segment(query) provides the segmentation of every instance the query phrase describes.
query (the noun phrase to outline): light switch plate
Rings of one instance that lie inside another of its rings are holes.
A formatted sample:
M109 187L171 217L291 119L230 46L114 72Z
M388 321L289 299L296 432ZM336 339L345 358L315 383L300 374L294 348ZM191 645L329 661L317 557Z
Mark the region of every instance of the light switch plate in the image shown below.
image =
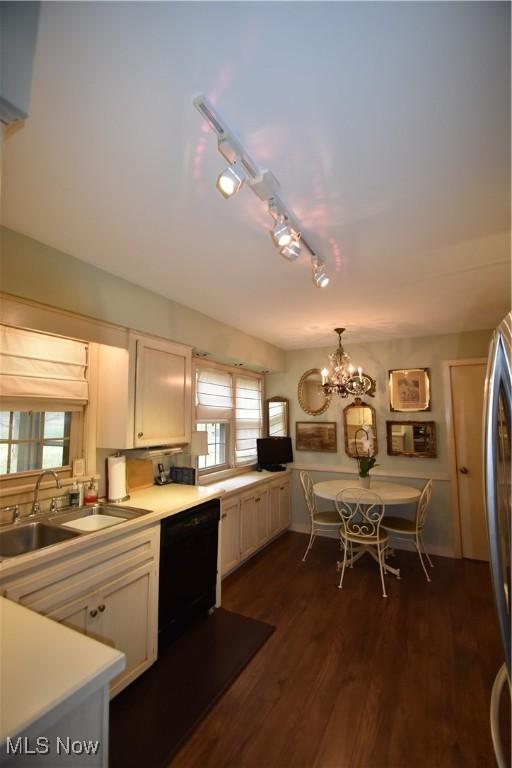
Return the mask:
M82 458L78 458L72 461L73 475L74 477L83 476L85 473L85 460Z

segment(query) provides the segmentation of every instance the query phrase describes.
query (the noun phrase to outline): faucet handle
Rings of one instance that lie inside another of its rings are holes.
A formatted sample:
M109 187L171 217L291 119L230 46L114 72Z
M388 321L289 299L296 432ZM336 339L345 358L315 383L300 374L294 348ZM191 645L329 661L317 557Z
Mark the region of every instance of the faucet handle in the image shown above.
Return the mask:
M57 512L58 508L57 507L56 499L57 498L53 497L51 499L49 511L51 512L49 513L53 513Z
M32 517L40 513L40 505L38 501L34 501L31 509L30 516Z

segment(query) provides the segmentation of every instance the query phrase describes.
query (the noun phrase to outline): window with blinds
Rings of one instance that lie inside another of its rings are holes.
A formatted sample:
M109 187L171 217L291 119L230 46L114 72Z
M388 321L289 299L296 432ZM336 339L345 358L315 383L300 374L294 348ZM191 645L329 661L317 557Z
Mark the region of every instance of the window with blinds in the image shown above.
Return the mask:
M83 434L83 410L88 401L87 361L87 343L4 325L0 325L0 477L50 468L54 469L70 466L72 459L82 452Z
M263 385L262 377L257 375L242 374L220 367L200 367L196 368L196 428L207 432L209 453L204 457L199 457L199 470L204 472L254 464L257 458L256 449L256 439L262 435L262 407Z

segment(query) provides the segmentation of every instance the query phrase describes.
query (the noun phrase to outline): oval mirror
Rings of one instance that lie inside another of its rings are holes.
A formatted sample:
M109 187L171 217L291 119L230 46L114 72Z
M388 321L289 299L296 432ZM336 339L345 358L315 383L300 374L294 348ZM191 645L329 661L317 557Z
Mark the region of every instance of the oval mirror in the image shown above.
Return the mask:
M267 437L280 437L289 435L289 426L288 399L280 396L275 396L266 400L264 413L265 423L265 433Z
M365 403L358 397L353 403L344 408L343 414L345 442L345 450L348 456L355 458L363 456L374 456L377 452L377 439L376 416L375 410L372 406Z
M304 412L310 415L319 415L325 412L330 404L331 396L326 394L322 388L322 379L320 369L310 369L303 374L299 382L298 389L298 398L300 406Z

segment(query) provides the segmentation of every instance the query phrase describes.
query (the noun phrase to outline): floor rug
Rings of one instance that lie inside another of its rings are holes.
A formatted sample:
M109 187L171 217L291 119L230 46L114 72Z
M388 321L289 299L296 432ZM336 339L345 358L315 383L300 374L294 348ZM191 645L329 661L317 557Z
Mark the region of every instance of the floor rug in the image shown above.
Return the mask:
M196 727L276 629L268 624L219 608L210 616L199 621L161 654L153 666L110 702L110 768L164 768Z

